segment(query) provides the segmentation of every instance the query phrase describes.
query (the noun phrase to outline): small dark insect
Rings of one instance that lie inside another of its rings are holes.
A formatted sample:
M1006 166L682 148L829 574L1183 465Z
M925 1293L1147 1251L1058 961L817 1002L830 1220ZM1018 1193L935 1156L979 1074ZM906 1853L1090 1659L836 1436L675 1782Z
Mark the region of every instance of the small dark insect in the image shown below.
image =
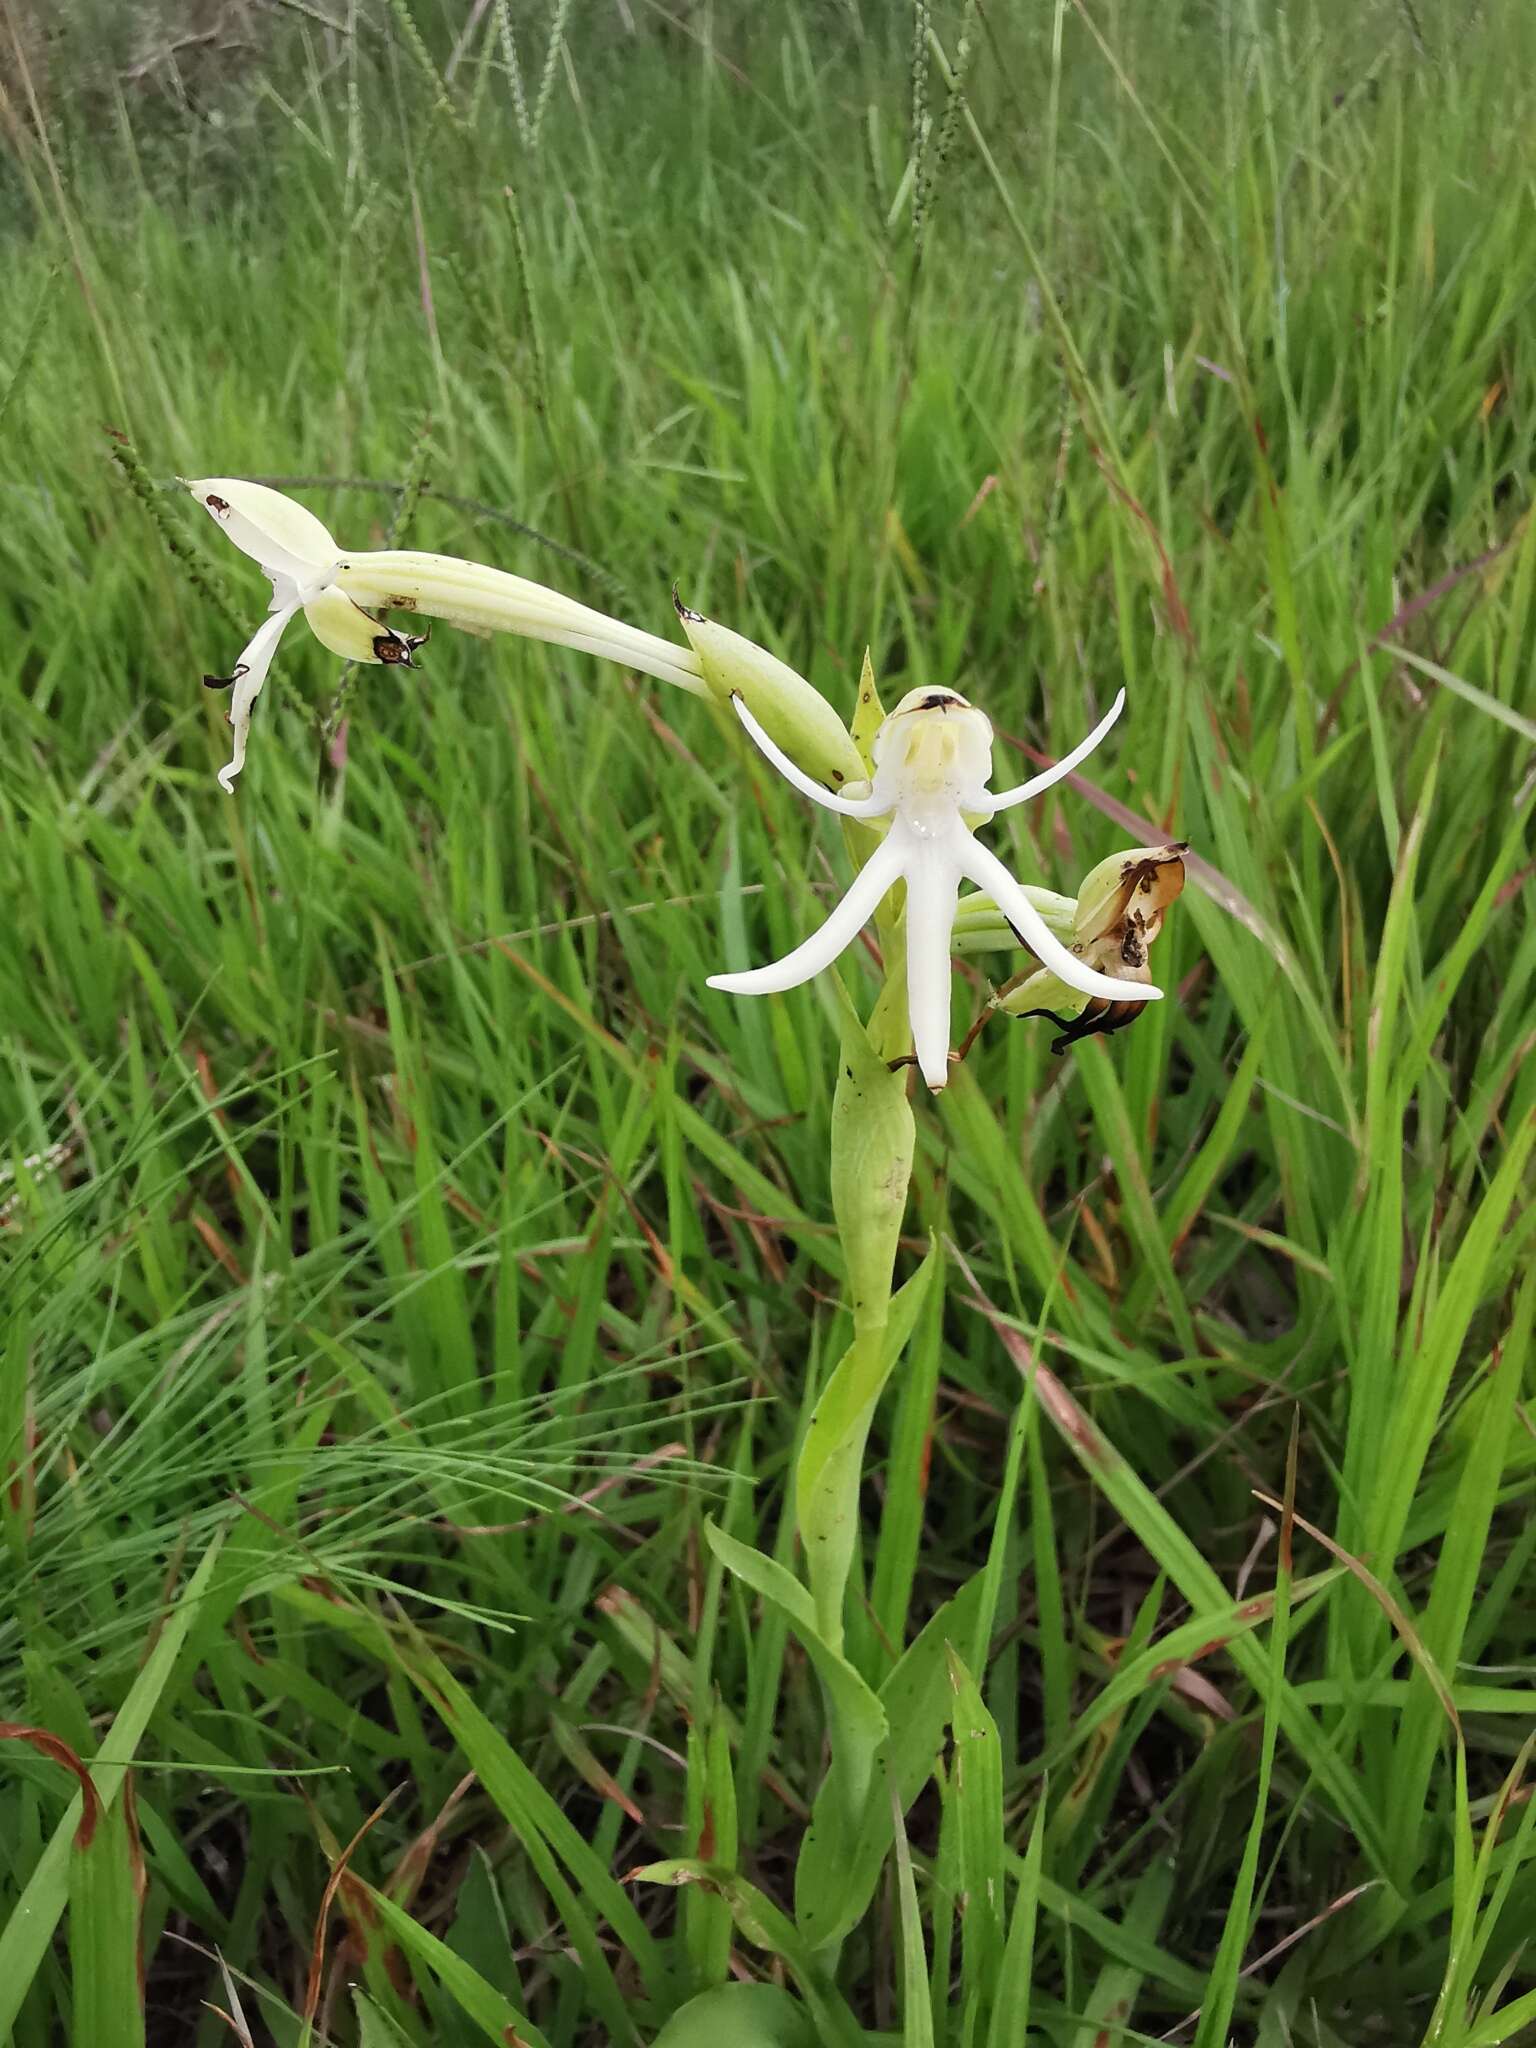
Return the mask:
M210 510L219 515L226 515L230 509L228 501L216 494L207 494L205 501Z
M407 635L387 626L372 642L374 656L381 664L414 668L418 665L413 658L417 650L426 643L429 635Z
M226 678L208 674L203 675L202 681L205 688L220 690L230 689L245 675L249 672L249 664L242 663L237 665L232 674Z
M1138 1002L1114 1003L1094 1000L1075 1021L1065 1019L1047 1009L1015 1013L1020 1020L1027 1017L1046 1017L1063 1033L1051 1043L1051 1053L1060 1058L1071 1045L1096 1035L1110 1035L1133 1023L1146 1005Z
M704 616L688 607L680 597L678 586L674 584L672 592L672 599L676 613L680 619L696 623L703 622Z
M919 708L923 710L946 709L951 705L960 702L953 692L935 691L924 698Z

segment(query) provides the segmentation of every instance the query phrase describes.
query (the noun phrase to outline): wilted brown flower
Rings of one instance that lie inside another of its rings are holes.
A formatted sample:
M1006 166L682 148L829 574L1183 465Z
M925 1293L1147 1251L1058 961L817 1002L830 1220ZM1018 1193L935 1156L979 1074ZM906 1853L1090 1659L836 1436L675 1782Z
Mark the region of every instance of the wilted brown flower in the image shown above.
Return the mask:
M1101 862L1081 883L1072 928L1071 951L1087 966L1116 980L1145 986L1150 980L1149 954L1167 912L1184 888L1186 846L1181 843L1125 850ZM1045 1015L1062 1029L1051 1050L1058 1054L1083 1037L1111 1033L1133 1022L1145 1004L1136 998L1121 1002L1083 996L1048 970L1040 969L998 992L993 1005L1014 1017Z

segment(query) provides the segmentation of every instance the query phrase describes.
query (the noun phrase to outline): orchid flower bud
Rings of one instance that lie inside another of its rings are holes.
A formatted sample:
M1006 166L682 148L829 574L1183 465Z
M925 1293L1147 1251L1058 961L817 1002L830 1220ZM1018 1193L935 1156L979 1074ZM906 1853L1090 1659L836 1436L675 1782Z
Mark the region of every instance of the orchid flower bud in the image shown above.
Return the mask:
M719 701L739 700L786 755L815 780L839 791L854 783L864 788L864 764L841 718L820 692L787 664L743 636L685 607L674 593L677 615L696 655L706 684Z

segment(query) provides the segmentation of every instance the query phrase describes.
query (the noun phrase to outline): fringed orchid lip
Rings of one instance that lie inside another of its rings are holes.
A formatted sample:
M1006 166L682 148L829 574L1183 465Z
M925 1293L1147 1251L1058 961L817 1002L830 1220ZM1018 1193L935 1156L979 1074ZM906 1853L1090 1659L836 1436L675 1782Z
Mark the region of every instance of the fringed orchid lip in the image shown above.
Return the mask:
M951 945L962 880L986 892L1037 957L1064 983L1086 998L1143 1004L1163 994L1149 983L1129 985L1089 966L1052 933L1035 905L1000 860L978 842L966 818L988 820L1066 777L1103 739L1124 708L1124 691L1088 737L1050 769L1000 796L990 792L992 728L983 714L954 691L919 689L908 693L875 734L873 782L831 793L802 771L771 739L740 697L733 699L737 715L755 744L793 787L825 809L866 822L891 821L880 844L820 929L777 963L746 972L711 976L708 985L731 994L758 995L786 991L810 979L844 952L896 882L906 883L907 996L916 1063L931 1091L946 1085L950 1059Z

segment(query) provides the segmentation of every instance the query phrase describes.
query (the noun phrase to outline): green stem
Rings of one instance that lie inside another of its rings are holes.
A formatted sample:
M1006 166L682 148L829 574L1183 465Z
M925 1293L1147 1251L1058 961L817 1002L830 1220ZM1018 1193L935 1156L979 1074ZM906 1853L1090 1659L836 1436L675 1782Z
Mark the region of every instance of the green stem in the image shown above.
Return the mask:
M877 1401L909 1333L916 1303L895 1313L892 1292L897 1248L906 1209L915 1138L905 1069L890 1070L891 1045L905 1049L907 1035L900 949L893 946L887 981L867 1030L849 1007L845 1015L832 1117L831 1174L833 1206L842 1250L853 1341L830 1376L813 1411L797 1468L797 1515L819 1630L828 1644L841 1651L844 1610L857 1540L864 1450Z

